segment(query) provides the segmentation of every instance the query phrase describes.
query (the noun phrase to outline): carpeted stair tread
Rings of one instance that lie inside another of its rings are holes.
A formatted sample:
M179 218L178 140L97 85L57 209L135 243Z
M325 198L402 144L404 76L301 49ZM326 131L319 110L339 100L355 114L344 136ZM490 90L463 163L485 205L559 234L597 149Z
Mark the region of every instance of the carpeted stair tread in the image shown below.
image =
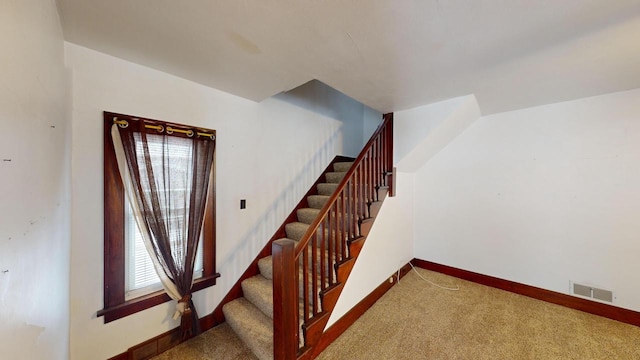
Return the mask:
M265 315L245 298L239 298L228 303L223 306L223 311L226 321L238 336L256 356L260 360L273 360L273 323L271 319Z
M327 172L325 175L326 182L329 183L338 183L343 179L346 174L346 172Z
M310 208L321 209L326 204L330 197L331 196L323 195L311 195L307 197L307 200Z
M337 183L319 183L317 186L318 194L321 195L329 196L333 194L337 188L339 184Z
M263 258L258 261L258 265L261 275L267 279L272 280L273 278L273 263L272 256L268 256ZM309 273L311 273L312 265L310 260L309 263ZM320 253L318 251L317 255L318 263L320 263ZM330 266L328 263L325 263L325 270L328 270ZM320 276L320 264L318 266L318 276ZM325 251L325 260L328 256L328 251ZM299 274L302 274L301 270Z
M298 221L303 223L310 224L315 220L318 215L320 211L320 209L312 208L302 208L297 211L297 213Z
M353 164L353 162L337 162L333 164L333 168L335 172L346 172L350 169Z
M306 224L301 222L292 222L285 225L285 230L287 238L297 241L299 241L303 236L307 230L310 224Z
M273 284L271 280L264 278L261 274L242 281L242 287L245 299L249 301L265 315L272 319L273 317ZM300 286L299 291L300 305L302 304L304 288ZM312 289L309 289L309 298L313 298ZM320 283L320 276L318 276L318 283ZM311 271L308 276L311 280ZM303 276L301 270L299 276Z
M268 256L263 258L262 258L258 261L258 265L260 272L261 275L267 279L272 280L273 278L273 261L272 256ZM328 252L325 252L325 257L327 256ZM309 268L311 269L311 263ZM319 258L319 253L318 256Z
M300 241L308 229L310 225L305 223L299 222L292 222L285 225L285 230L287 238L296 241ZM325 235L328 239L329 232L325 228ZM319 227L317 230L317 234L321 235L321 230Z
M267 316L273 319L273 284L272 280L268 279L261 275L257 275L243 281L241 285L245 298L249 301Z

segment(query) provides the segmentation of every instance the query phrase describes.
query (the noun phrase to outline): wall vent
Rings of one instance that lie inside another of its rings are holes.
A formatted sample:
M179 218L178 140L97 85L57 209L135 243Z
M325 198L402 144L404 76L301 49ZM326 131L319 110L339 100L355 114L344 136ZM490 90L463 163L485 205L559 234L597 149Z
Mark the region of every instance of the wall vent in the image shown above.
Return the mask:
M587 297L592 297L592 288L588 286L583 285L574 283L573 286L573 293L579 295Z
M571 288L573 294L598 300L603 301L609 302L613 302L613 292L609 290L602 289L591 287L593 286L584 285L572 282L572 290Z

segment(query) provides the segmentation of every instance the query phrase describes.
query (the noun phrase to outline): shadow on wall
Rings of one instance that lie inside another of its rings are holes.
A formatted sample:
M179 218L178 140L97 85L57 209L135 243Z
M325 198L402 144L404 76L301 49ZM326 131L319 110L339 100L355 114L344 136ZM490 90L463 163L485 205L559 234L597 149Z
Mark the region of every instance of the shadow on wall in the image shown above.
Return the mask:
M281 177L285 179L294 178L290 182L281 188L286 189L278 195L270 206L266 208L263 215L242 236L238 243L218 265L218 269L224 269L225 273L234 275L221 278L224 283L224 288L230 288L237 280L255 258L296 205L326 167L333 160L338 141L342 141L342 129L338 126L321 146L309 148L320 149L309 155L309 159L297 173L294 177L285 176Z
M312 80L302 85L286 92L275 95L274 98L315 113L342 122L342 131L344 135L342 141L343 155L347 156L356 157L372 133L371 128L375 129L381 121L382 117L381 113L357 101L335 89L317 80Z

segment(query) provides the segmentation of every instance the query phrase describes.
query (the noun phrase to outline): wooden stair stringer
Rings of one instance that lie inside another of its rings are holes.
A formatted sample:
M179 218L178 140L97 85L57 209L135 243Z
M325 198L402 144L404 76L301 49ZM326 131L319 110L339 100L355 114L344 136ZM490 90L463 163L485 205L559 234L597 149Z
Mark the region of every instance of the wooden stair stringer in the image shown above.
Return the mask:
M234 284L211 314L212 320L211 327L225 322L225 318L222 309L224 305L234 300L242 297L243 293L241 285L242 281L257 275L261 272L257 264L262 258L270 256L273 242L282 238L286 238L286 225L290 223L298 221L297 213L299 209L309 208L308 198L318 194L317 186L323 182L326 172L331 172L335 163L342 162L352 161L352 158L341 156L336 156L325 169L296 206L287 217L271 238L265 245L240 277Z

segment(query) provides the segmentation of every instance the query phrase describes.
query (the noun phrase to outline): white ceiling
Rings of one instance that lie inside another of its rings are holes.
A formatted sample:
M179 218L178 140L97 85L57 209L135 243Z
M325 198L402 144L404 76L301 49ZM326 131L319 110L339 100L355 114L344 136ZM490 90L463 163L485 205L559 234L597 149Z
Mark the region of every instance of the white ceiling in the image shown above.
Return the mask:
M65 40L257 101L317 79L382 112L401 110L462 95L475 94L484 114L492 113L640 87L640 0L267 0L58 0Z

